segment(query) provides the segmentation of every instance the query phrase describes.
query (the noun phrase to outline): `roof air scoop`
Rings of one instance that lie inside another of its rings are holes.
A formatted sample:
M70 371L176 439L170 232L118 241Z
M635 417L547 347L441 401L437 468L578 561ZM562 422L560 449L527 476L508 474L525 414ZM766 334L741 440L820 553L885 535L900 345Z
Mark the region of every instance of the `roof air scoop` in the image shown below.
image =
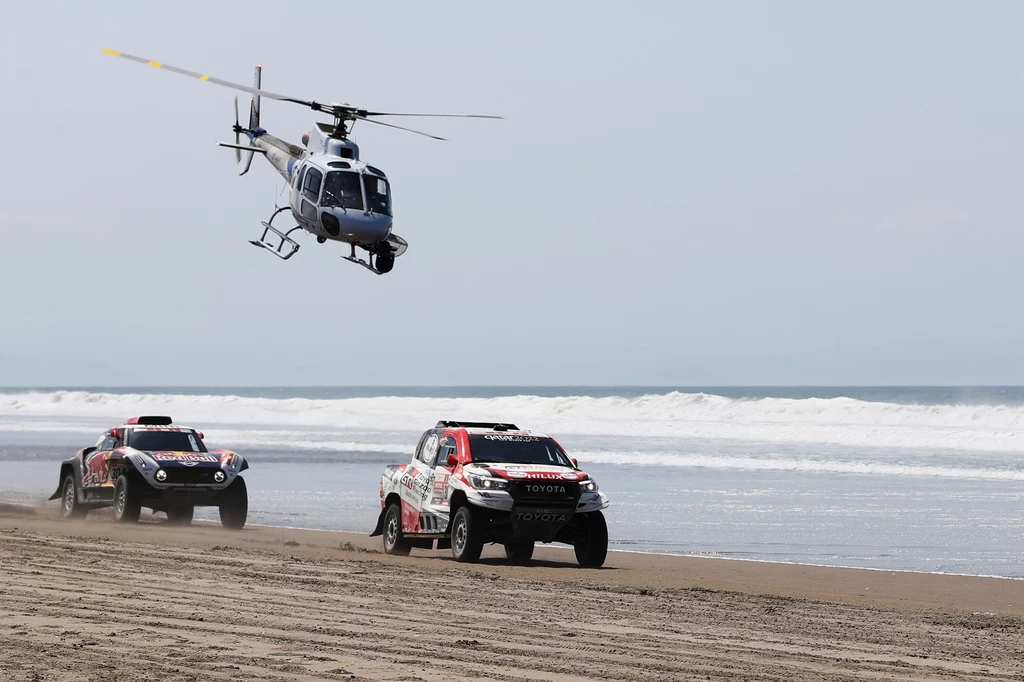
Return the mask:
M125 424L150 425L159 425L164 426L173 424L170 416L160 416L150 415L148 416L141 416L133 417L127 420Z

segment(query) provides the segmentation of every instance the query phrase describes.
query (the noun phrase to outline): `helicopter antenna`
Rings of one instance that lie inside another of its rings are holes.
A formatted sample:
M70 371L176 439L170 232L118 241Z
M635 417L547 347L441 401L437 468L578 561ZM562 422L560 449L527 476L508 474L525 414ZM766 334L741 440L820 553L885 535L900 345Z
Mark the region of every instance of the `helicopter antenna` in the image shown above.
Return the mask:
M331 136L346 140L355 122L359 120L416 134L442 141L446 139L432 134L410 128L375 120L375 117L388 116L465 118L504 119L500 116L471 114L412 113L373 111L358 108L346 103L327 103L287 96L213 77L209 75L191 71L160 62L108 49L102 49L103 54L124 58L142 64L224 87L280 101L298 104L309 108L314 111L323 112L334 117L334 131Z

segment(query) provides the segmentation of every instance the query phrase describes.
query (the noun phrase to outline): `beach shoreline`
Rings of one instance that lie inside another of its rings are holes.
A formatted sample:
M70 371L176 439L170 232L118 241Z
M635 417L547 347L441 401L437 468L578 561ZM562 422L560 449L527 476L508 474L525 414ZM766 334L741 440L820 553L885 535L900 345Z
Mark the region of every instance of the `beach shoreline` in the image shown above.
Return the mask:
M456 564L447 551L415 551L408 558L383 555L379 539L356 533L259 526L232 533L210 523L178 528L158 521L120 526L98 514L81 521L63 522L54 508L1 505L0 510L0 568L7 579L0 592L0 666L5 679L71 681L116 672L117 679L397 679L511 679L781 679L866 678L885 673L905 679L1020 679L1024 672L1024 589L1019 580L823 567L612 551L604 569L578 569L570 550L539 546L532 566L509 565L495 547L488 547L480 564ZM142 648L142 659L122 656ZM169 638L179 646L152 646Z

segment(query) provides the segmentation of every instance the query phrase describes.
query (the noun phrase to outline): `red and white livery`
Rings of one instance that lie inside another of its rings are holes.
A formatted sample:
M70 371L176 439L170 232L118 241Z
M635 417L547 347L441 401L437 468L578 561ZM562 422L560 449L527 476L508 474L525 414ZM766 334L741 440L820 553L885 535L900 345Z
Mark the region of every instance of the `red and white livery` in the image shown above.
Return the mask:
M451 548L455 560L467 562L477 561L485 543L503 543L508 558L517 562L531 559L536 542L560 542L573 545L580 566L599 567L605 562L608 541L607 526L602 512L610 503L593 478L580 469L553 438L504 423L441 421L422 435L410 464L387 466L380 482L381 513L373 536L382 534L385 551L390 554L408 554L411 548Z

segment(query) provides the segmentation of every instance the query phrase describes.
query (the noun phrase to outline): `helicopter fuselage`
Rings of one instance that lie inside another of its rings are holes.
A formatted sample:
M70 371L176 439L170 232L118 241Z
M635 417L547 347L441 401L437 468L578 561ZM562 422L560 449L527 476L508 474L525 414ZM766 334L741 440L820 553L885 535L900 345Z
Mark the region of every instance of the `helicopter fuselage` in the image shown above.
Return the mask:
M288 143L259 129L249 133L251 145L264 151L267 160L289 184L289 205L292 214L299 226L323 240L333 240L370 248L386 241L391 233L392 224L390 186L383 171L358 160L358 148L354 142L316 135L308 137L307 148ZM322 145L328 152L317 149Z

